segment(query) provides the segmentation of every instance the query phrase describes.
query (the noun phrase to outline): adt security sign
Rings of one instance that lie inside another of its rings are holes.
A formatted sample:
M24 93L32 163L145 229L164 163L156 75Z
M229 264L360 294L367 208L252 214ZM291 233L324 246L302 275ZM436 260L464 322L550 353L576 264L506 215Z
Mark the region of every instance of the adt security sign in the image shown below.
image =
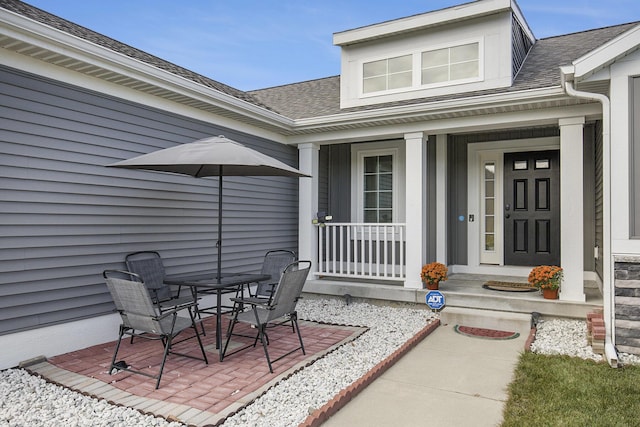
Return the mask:
M442 309L445 305L445 297L441 292L437 290L432 290L434 291L429 291L426 295L426 305L433 310L438 310Z

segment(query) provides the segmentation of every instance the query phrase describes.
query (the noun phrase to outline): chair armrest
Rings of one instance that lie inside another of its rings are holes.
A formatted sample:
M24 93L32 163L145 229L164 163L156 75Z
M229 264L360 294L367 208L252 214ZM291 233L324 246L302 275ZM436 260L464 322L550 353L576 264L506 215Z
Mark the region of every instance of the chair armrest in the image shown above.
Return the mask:
M231 301L241 304L245 304L255 306L268 307L269 305L268 301L262 298L249 297L247 298L231 298Z
M194 307L198 304L194 301L194 302L184 304L177 306L173 309L165 311L161 314L155 317L155 320L160 320L171 315L177 315L178 312L188 308Z

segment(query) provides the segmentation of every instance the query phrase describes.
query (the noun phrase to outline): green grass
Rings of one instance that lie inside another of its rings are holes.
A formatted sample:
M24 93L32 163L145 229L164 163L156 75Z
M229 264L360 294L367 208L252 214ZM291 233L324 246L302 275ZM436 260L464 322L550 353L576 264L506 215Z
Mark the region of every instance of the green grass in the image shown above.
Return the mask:
M629 366L612 370L607 364L563 356L548 356L525 352L521 356L509 389L502 427L543 426L640 426L640 366Z

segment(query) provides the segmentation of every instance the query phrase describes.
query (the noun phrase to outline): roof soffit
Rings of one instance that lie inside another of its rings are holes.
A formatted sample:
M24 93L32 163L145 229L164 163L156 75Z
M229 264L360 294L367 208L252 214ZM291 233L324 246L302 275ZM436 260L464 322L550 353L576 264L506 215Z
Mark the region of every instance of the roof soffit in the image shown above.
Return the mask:
M411 123L474 117L527 111L548 110L573 106L589 103L583 100L568 97L560 87L550 89L525 91L506 94L470 98L461 100L437 102L407 106L354 112L309 119L296 119L293 134L297 135L310 134L322 132Z

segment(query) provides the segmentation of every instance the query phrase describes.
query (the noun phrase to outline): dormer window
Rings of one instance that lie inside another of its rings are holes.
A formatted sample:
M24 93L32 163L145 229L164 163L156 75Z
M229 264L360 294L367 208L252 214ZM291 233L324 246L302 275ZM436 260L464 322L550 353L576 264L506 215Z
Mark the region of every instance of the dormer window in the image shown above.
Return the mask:
M363 64L363 92L366 93L383 91L408 87L412 87L412 55L405 55L397 57L370 62Z
M479 76L479 43L468 44L422 52L422 84L424 85L475 78Z
M436 49L416 51L399 56L361 63L362 77L361 95L368 96L377 95L385 93L396 93L409 90L428 89L441 86L481 81L483 73L481 60L482 56L482 43L478 41L468 43L451 45L440 45Z

